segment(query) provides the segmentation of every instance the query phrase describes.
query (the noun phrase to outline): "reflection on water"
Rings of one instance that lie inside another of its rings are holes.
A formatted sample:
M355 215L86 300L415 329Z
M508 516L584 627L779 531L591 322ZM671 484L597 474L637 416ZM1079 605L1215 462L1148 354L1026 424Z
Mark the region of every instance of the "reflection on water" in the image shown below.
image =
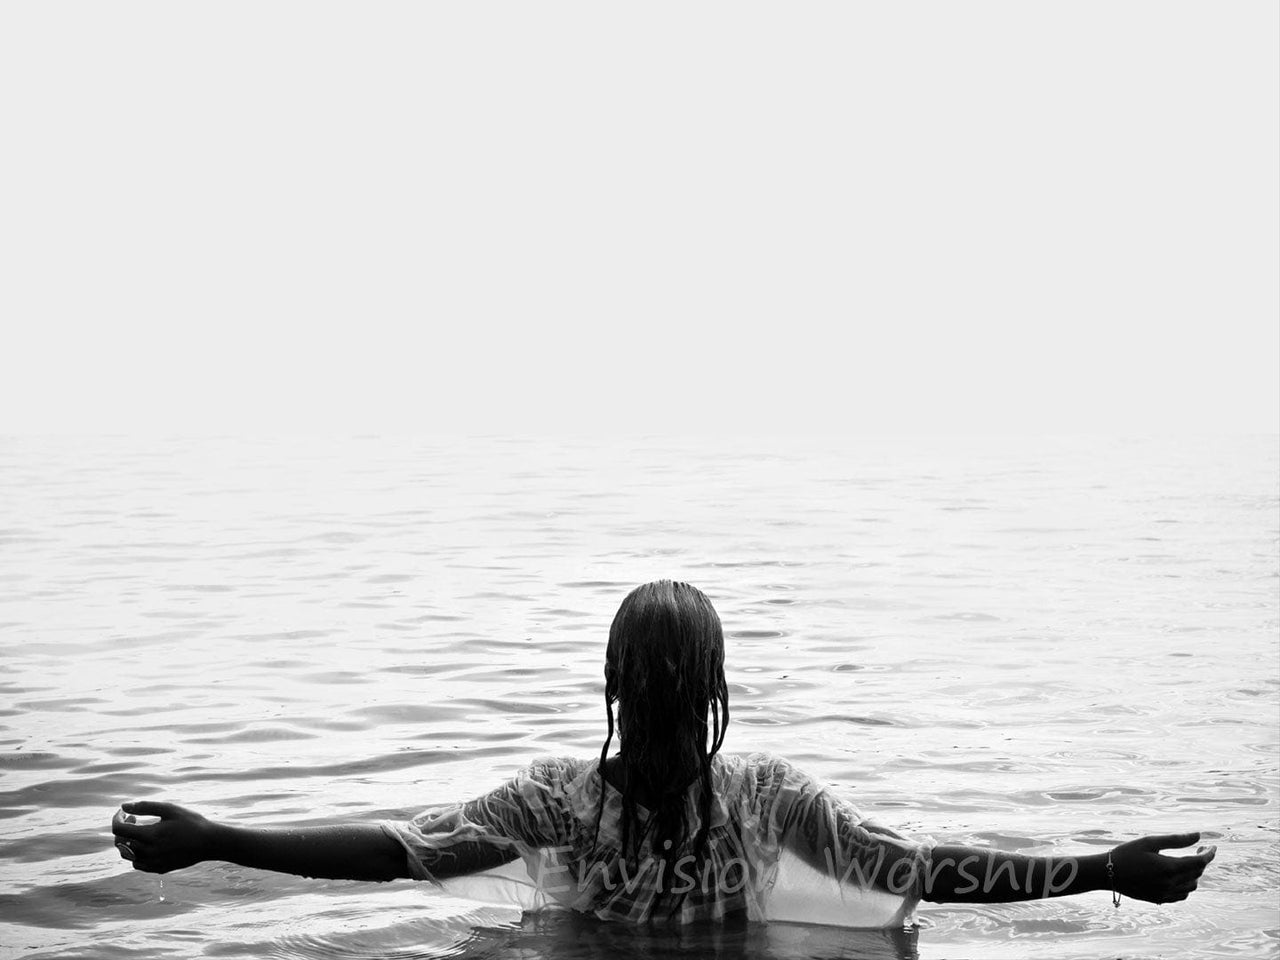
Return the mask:
M714 957L729 960L744 958L845 958L849 960L917 960L916 931L851 931L831 927L776 924L766 926L698 926L685 929L654 928L637 930L564 914L527 918L516 930L476 929L474 938L463 952L463 956L499 960L537 956L599 960L610 958Z
M1274 955L1280 933L1274 890L1280 871L1277 442L1263 440L807 441L536 443L525 441L3 441L0 467L0 953L68 957L263 956L341 957L655 955L902 957L1171 956L1194 942L1202 956ZM160 880L125 870L109 843L107 821L120 800L162 796L244 824L311 823L396 816L487 789L537 754L595 755L602 739L600 668L609 619L630 586L662 575L691 580L711 594L725 622L734 717L725 750L783 753L904 833L1028 852L1088 852L1137 834L1201 828L1220 853L1196 896L1174 908L1127 903L1116 912L1105 895L1001 906L923 906L919 931L887 934L778 924L744 929L632 930L561 915L529 917L448 901L417 885L314 882L209 863Z
M631 927L561 912L531 915L504 925L473 926L446 953L466 960L531 960L545 957L560 960L620 960L695 956L728 960L834 958L853 960L918 960L916 931L859 931L789 924L674 927ZM443 940L440 924L417 920L395 929L380 929L374 937L360 932L327 936L301 936L285 939L277 945L279 956L331 958L440 957L446 952L420 945Z

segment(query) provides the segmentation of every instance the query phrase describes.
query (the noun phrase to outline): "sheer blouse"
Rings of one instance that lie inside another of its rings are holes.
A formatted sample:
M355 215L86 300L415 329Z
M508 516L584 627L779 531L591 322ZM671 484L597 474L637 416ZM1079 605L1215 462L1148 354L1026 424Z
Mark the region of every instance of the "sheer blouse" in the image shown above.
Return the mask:
M640 845L622 857L621 795L600 776L598 759L546 758L536 760L499 788L471 801L432 808L406 822L384 821L381 828L404 848L411 875L457 895L529 909L568 908L599 917L636 922L668 918L680 922L713 919L786 920L857 927L881 927L911 923L929 867L932 843L913 841L864 817L857 808L781 758L765 754L713 757L710 827L703 855L659 856L644 828L650 812L638 807ZM694 783L685 796L689 837L696 837L701 825L700 784Z

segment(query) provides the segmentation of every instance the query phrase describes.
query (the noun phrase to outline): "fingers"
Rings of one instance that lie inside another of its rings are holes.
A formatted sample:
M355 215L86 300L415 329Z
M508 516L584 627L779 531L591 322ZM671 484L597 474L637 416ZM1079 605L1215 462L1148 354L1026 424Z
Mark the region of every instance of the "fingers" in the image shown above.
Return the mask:
M122 859L129 861L134 870L153 873L167 873L170 867L161 867L156 858L156 849L150 845L135 839L116 840L115 846Z
M131 816L119 811L112 818L112 832L115 837L135 840L145 838L155 825L147 825L137 824Z
M136 839L118 839L114 844L122 859L132 862L135 868L146 869L145 865L139 868L139 864L145 863L155 851L150 845Z
M135 815L145 817L157 817L161 821L177 818L190 812L175 804L156 801L130 801L122 804L120 810L112 818L112 830L115 835L123 837L137 838L149 836L146 831L155 825L154 821L147 824L138 824Z
M133 869L144 872L162 874L181 867L181 862L174 859L172 848L175 833L182 830L181 819L195 815L190 811L175 804L156 801L130 801L121 805L121 809L112 816L111 826L115 846L121 858L129 862ZM139 818L148 819L147 823L138 823Z
M174 804L157 801L133 801L123 803L122 808L126 813L148 816L158 816L163 819L178 816L183 809Z
M1171 872L1171 876L1176 883L1184 883L1197 880L1202 874L1204 870L1204 865L1197 860L1187 867L1177 869Z
M1206 852L1183 858L1169 858L1174 865L1174 870L1180 878L1196 878L1200 876L1216 856L1216 847L1211 847Z
M1140 842L1144 848L1150 851L1157 852L1162 849L1186 847L1198 842L1200 838L1200 832L1181 834L1158 835L1141 838Z
M1154 901L1159 904L1184 901L1194 892L1198 889L1198 881L1203 865L1199 864L1200 868L1193 874L1181 876L1178 880L1170 882L1165 893Z

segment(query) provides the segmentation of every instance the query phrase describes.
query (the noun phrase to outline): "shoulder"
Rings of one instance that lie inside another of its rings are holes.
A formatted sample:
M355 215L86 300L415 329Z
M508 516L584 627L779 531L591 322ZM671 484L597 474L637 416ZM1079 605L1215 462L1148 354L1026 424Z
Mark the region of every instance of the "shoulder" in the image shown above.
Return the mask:
M592 763L578 758L554 756L539 756L526 763L507 776L502 783L470 804L468 808L483 809L518 809L526 816L539 816L563 809L567 804L581 773Z
M755 752L743 755L736 755L726 759L761 783L779 783L789 780L810 779L802 770L785 757L769 752Z
M594 765L597 761L577 757L550 755L541 755L533 758L520 768L519 773L527 775L540 775L549 776L576 775L586 768Z
M535 785L559 792L567 785L576 780L585 772L594 767L597 761L565 756L538 756L519 769L514 778L517 783Z
M723 756L722 783L727 787L734 786L757 799L767 801L775 800L781 796L807 793L821 790L822 786L787 758L768 752L755 752L747 754Z

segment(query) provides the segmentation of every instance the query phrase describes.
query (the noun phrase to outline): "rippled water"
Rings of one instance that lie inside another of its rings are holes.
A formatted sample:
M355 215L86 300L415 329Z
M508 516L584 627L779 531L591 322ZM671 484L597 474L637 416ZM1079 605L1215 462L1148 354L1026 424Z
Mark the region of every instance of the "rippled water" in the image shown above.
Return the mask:
M823 440L564 442L447 440L0 441L0 939L5 955L138 958L178 956L411 957L666 956L1031 957L1274 956L1280 943L1280 623L1280 459L1275 438L1152 440ZM601 653L609 619L631 585L664 575L692 581L711 594L726 625L733 715L726 751L771 750L793 758L904 832L1028 852L1084 852L1140 834L1199 828L1221 848L1198 893L1181 905L1111 907L1107 894L992 907L923 906L916 932L858 932L780 924L725 930L643 931L560 916L526 916L438 897L420 885L310 881L211 863L161 879L129 871L110 845L108 819L122 799L164 797L243 824L311 823L402 814L491 787L535 754L595 754L601 741Z

